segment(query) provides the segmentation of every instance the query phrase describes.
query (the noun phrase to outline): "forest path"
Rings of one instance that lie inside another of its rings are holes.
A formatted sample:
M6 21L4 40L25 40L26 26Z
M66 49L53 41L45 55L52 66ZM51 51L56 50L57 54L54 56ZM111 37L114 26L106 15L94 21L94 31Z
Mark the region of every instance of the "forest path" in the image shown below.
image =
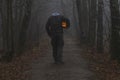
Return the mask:
M82 50L80 46L80 43L78 39L67 37L65 35L65 39L64 54L64 60L65 64L61 65L57 65L53 64L52 51L49 39L47 38L42 39L41 42L40 47L38 51L40 53L39 51L42 51L42 55L43 54L39 59L34 61L31 65L32 69L28 72L32 73L31 76L32 77L28 80L95 80L94 78L94 74L90 71L88 65L88 61L86 60L81 56Z

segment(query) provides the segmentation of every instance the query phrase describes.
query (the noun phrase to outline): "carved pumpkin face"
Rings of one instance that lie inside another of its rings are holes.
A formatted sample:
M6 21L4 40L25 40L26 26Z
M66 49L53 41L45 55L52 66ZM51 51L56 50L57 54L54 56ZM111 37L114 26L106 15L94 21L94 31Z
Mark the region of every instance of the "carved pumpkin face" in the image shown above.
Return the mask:
M63 28L67 28L67 24L64 20L62 23L62 26Z

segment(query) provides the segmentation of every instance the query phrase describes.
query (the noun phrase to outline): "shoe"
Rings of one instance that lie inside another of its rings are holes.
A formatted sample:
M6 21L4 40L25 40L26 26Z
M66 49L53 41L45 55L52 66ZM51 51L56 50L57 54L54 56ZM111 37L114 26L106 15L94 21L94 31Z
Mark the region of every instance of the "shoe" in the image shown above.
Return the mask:
M54 62L54 64L59 64L59 62Z
M53 63L58 65L59 64L64 64L64 62L62 61L61 62L57 62Z
M64 64L64 62L62 61L58 62L61 64Z

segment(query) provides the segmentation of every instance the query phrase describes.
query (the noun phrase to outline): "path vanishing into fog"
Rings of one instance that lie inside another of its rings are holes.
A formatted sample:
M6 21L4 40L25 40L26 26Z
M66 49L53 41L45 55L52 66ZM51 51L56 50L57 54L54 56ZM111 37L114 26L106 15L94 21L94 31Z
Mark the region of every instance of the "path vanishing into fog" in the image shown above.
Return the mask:
M30 79L27 80L96 80L94 79L94 75L89 69L87 60L86 60L81 56L82 52L82 48L80 46L80 40L75 38L79 26L77 26L77 20L75 20L75 15L73 9L73 1L71 0L35 0L34 3L32 12L31 25L31 31L29 32L34 33L31 35L37 35L39 34L34 31L38 31L40 35L44 35L39 37L40 39L40 43L39 48L35 50L39 55L39 52L42 56L37 60L34 60L32 64L29 66L33 67L27 72L31 73ZM45 25L48 18L53 12L54 12L57 11L64 14L70 19L71 23L71 28L68 30L64 31L65 33L63 34L67 34L65 37L64 55L64 60L65 64L61 65L57 65L53 64L52 50L50 42L50 40L46 34L45 33ZM61 4L61 2L63 3L65 4Z
M59 65L53 64L52 51L50 43L50 39L49 38L45 38L41 40L42 44L41 42L40 47L38 50L35 50L39 52L37 53L41 53L41 52L38 51L42 51L42 52L42 56L37 60L34 61L31 65L32 69L29 71L31 74L30 79L28 80L96 80L94 79L94 75L89 69L87 59L86 61L83 57L82 59L81 53L82 55L82 49L81 49L79 40L77 39L65 36L65 40L64 53L64 60L65 64L61 65ZM44 45L44 49L43 47Z

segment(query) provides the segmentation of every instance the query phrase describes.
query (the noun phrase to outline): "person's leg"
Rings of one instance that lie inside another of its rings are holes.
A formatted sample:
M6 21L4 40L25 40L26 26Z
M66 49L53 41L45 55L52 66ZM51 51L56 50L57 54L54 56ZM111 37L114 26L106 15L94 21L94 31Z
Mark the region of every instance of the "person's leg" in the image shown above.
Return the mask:
M56 39L52 39L51 41L53 52L53 57L56 64L58 62L57 53L57 40Z
M58 48L58 53L57 57L58 55L58 60L59 62L63 62L63 48L64 47L60 46Z
M64 41L62 36L59 36L57 42L57 52L58 60L60 63L63 62L63 51Z

